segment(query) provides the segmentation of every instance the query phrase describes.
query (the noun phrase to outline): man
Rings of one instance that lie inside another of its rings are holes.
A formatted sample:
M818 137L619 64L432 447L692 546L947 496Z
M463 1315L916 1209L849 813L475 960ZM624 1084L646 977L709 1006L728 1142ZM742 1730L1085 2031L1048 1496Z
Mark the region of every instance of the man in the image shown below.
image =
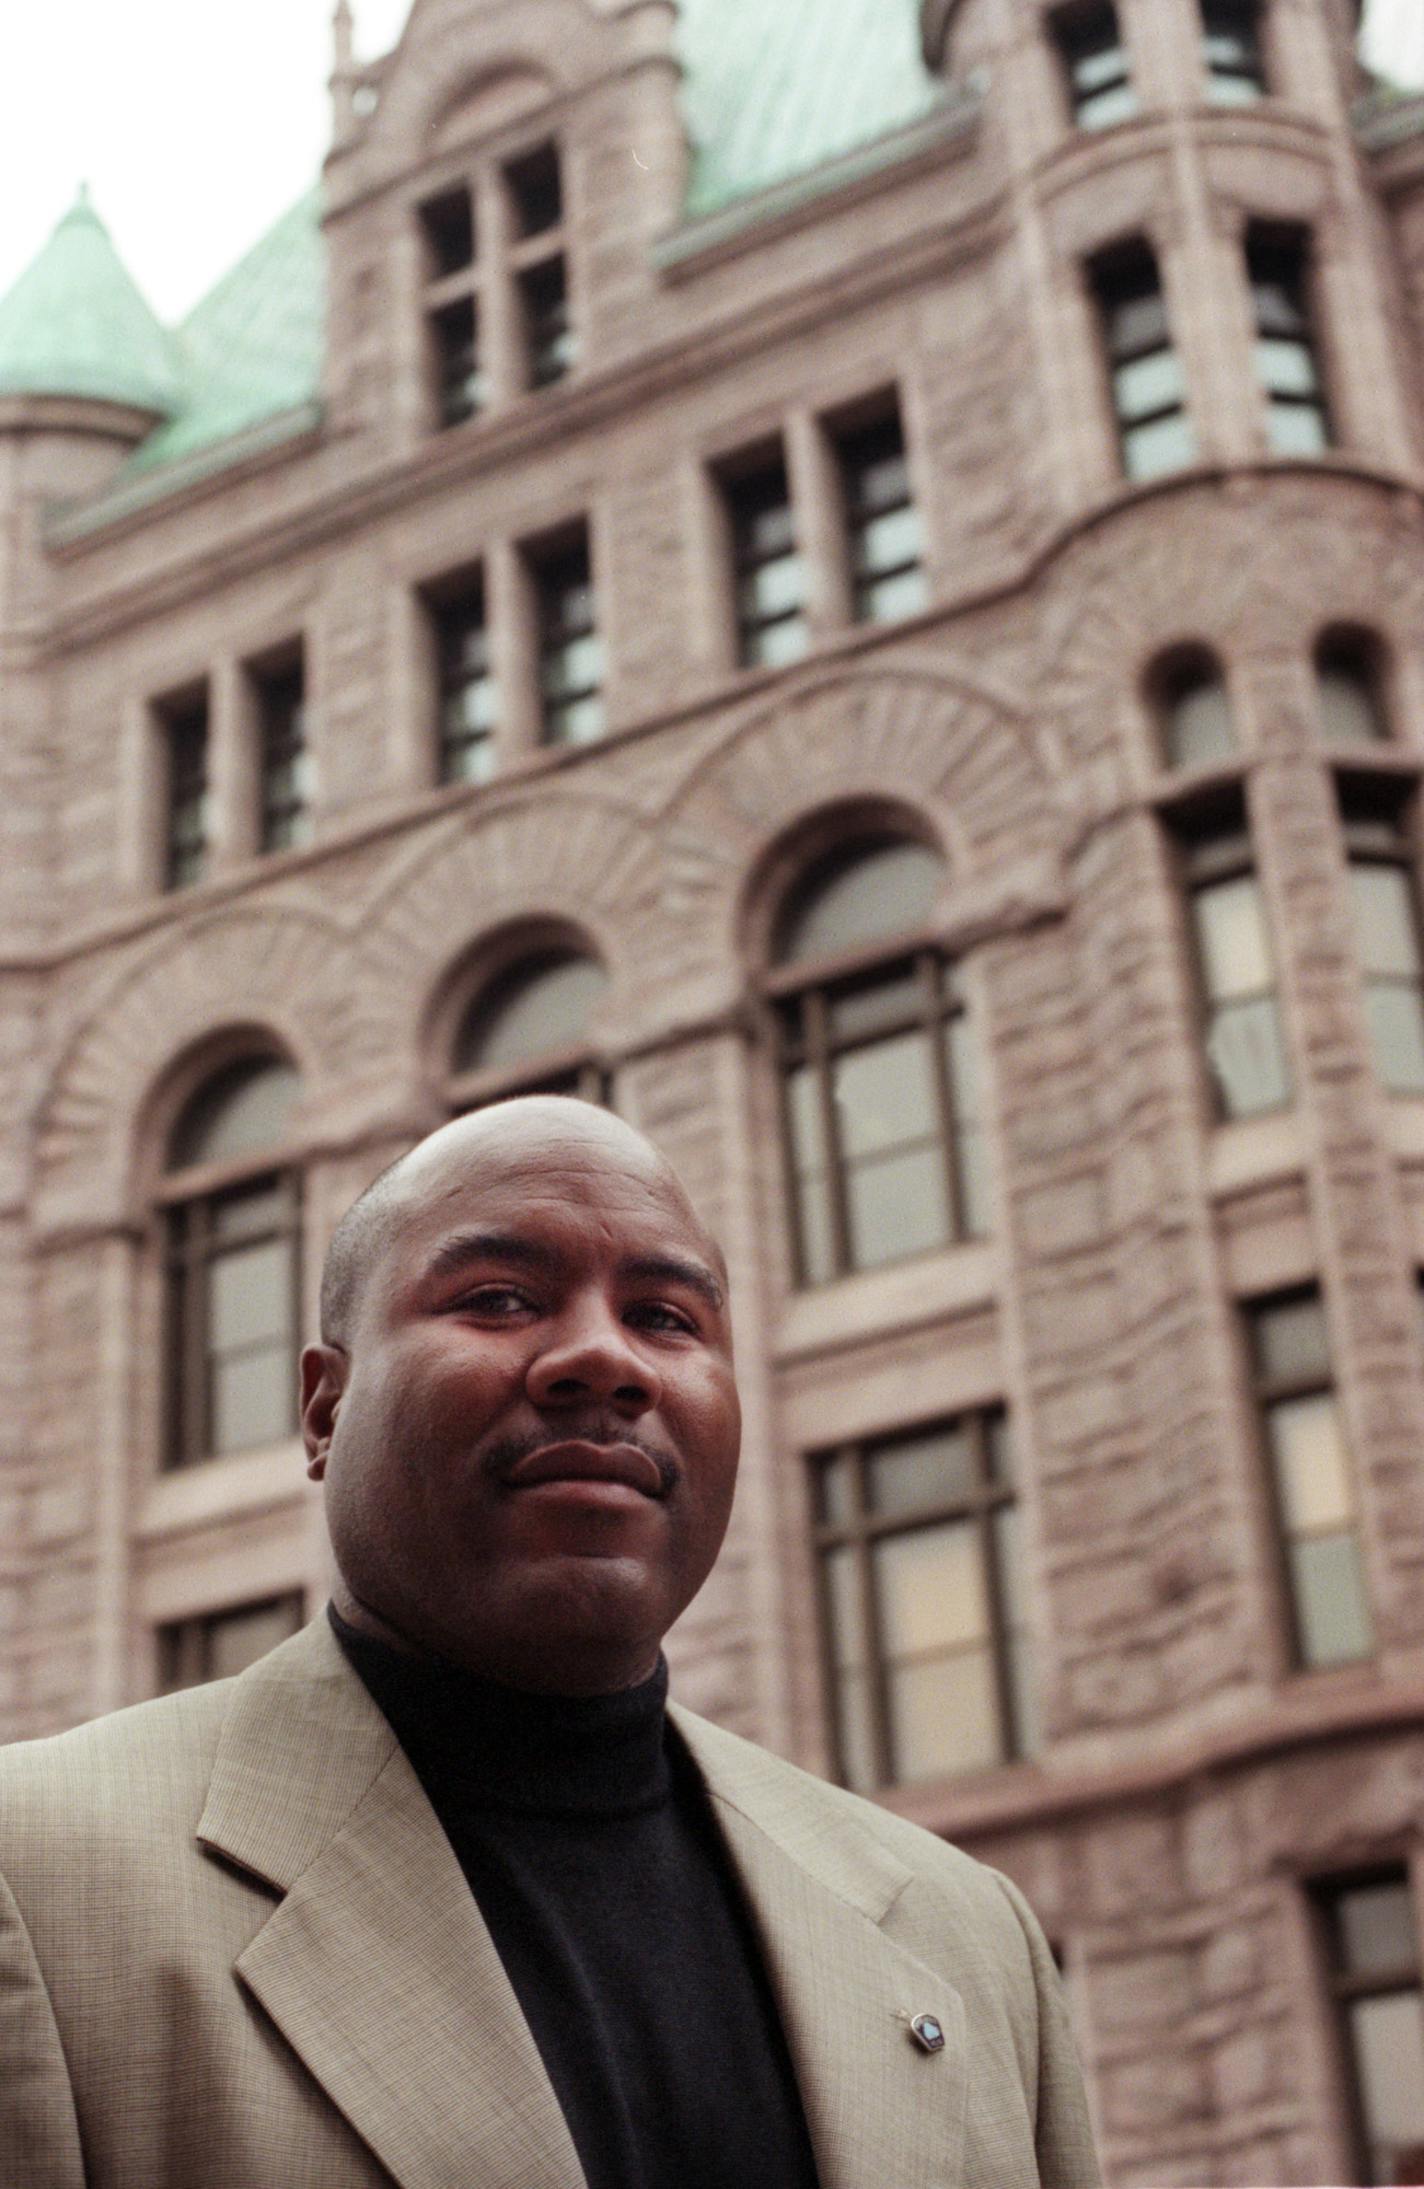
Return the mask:
M322 1340L303 1355L303 1428L311 1475L323 1482L337 1577L330 1614L241 1675L0 1756L0 2180L5 2189L720 2189L1087 2188L1096 2179L1077 2072L1046 1946L1014 1888L935 1839L677 1709L665 1710L660 1640L711 1570L729 1517L739 1437L723 1261L662 1157L618 1119L574 1101L529 1097L446 1125L385 1174L342 1220L324 1271Z

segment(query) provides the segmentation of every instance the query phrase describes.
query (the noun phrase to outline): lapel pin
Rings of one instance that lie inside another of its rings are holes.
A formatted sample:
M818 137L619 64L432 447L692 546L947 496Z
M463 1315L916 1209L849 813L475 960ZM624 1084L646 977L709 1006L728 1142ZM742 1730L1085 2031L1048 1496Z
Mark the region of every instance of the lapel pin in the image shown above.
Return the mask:
M910 2018L910 2031L917 2044L927 2053L933 2054L944 2049L945 2037L941 2023L933 2014L921 2013Z

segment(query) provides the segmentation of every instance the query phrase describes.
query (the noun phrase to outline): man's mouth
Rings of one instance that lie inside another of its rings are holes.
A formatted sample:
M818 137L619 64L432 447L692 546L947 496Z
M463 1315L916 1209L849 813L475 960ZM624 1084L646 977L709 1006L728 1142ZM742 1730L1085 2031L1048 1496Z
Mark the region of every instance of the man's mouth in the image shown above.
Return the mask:
M662 1472L651 1454L627 1442L605 1445L575 1439L551 1443L521 1457L501 1475L505 1488L521 1490L555 1482L583 1482L621 1485L658 1500L667 1494Z

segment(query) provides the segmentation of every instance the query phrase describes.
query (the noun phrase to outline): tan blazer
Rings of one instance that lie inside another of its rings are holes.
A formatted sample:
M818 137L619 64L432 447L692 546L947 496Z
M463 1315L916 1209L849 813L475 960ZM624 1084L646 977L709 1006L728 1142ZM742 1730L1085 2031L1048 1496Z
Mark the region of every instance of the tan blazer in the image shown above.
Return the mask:
M581 2169L534 2043L463 1875L403 1753L322 1619L240 1677L132 1709L60 1737L0 1750L0 2189L391 2189L584 2189ZM1081 2091L1049 1955L1014 1888L938 1840L684 1712L677 1712L759 1925L826 2189L1087 2188L1096 2181ZM922 2011L941 2019L948 2043L933 2055L913 2042L907 2018Z

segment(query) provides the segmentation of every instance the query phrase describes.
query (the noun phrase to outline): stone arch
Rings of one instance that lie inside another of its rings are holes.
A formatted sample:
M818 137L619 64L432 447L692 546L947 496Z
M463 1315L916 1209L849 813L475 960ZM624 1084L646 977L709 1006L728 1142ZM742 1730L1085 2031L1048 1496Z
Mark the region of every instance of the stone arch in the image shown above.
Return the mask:
M354 1089L371 1082L389 1051L375 984L361 975L359 947L328 919L306 909L227 908L180 932L169 932L113 978L70 1035L49 1079L37 1116L34 1155L37 1221L44 1227L124 1222L132 1211L144 1125L153 1118L159 1091L185 1056L239 1028L261 1030L290 1055L303 1077L303 1107L325 1116L349 1104Z
M583 0L417 0L400 41L388 64L380 100L362 158L381 164L428 158L433 139L457 109L505 86L544 87L544 100L553 100L599 72L606 60L606 30ZM514 117L506 110L490 126L499 126Z
M638 938L653 924L664 892L659 841L639 814L607 797L548 784L493 807L476 807L436 846L416 846L365 912L382 991L399 998L400 1024L392 1030L391 1041L412 1053L428 1053L431 1027L452 974L480 943L500 930L536 930L556 924L588 936L611 976L605 1020L612 1029L636 1019L644 986Z
M663 812L661 827L671 929L681 954L675 975L691 991L721 968L736 976L748 893L780 841L810 818L833 807L873 809L890 801L918 813L944 848L955 885L986 878L996 863L1031 852L1053 854L1064 833L1052 747L1000 693L943 665L919 659L810 676L794 688L748 710L714 752L685 776Z

